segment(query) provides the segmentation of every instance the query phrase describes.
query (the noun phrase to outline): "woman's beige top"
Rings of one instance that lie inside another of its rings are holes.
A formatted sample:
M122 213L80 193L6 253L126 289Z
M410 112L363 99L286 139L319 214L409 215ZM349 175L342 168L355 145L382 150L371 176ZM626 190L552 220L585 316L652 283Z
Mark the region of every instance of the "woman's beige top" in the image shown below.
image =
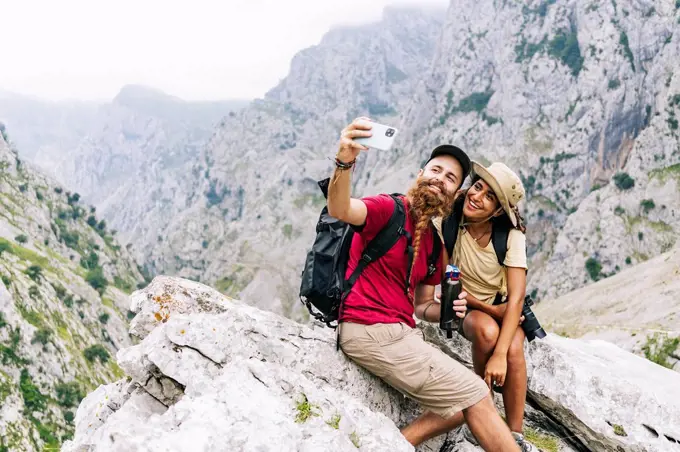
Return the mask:
M464 228L459 230L451 261L453 265L458 266L461 271L461 279L465 290L479 300L488 304L492 304L498 292L504 299L507 295L507 269L500 265L491 241L485 247L481 247ZM508 248L504 263L506 267L516 267L527 268L525 236L522 232L516 229L510 229L508 237Z

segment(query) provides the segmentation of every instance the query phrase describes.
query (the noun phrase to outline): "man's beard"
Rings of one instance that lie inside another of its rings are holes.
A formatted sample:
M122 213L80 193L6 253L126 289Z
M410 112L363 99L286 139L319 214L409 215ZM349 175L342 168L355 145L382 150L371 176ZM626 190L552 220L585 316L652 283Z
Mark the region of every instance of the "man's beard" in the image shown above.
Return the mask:
M413 215L417 218L425 218L429 219L437 217L446 217L451 213L455 196L455 192L447 193L444 183L436 179L419 178L414 185L409 189L408 194L410 201L410 208ZM439 187L441 193L432 192L431 186Z

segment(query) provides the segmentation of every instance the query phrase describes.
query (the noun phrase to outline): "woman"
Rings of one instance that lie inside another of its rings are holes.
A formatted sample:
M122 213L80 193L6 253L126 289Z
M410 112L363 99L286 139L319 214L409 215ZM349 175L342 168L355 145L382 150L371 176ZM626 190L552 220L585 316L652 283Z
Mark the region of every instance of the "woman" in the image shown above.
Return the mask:
M489 387L502 392L508 425L523 451L537 450L523 438L522 431L527 384L527 373L523 347L525 335L520 326L526 287L527 259L523 220L518 212L517 203L525 197L524 187L518 176L503 163L494 163L486 168L473 161L472 166L472 183L468 189L460 191L454 203L454 215L459 221L446 221L443 226L444 237L457 237L452 252L452 263L460 268L463 288L468 294L467 301L468 312L459 331L472 343L472 358L475 372L483 377ZM503 264L499 263L492 241L493 228L508 228L507 251ZM452 246L449 239L447 246Z

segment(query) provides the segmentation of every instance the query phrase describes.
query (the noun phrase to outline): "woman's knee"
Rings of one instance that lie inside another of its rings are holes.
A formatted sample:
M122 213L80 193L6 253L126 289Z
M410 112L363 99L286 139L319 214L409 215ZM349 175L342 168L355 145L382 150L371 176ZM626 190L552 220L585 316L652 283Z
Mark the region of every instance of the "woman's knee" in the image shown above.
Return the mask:
M479 311L473 311L465 319L467 324L465 329L471 333L465 335L471 338L469 339L474 343L482 346L491 347L495 346L499 335L499 328L497 323L488 315Z

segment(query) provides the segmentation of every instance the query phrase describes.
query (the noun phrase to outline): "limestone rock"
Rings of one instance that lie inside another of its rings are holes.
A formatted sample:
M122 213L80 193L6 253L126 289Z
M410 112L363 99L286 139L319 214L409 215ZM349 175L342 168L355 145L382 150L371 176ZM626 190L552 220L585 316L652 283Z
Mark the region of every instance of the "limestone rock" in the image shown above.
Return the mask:
M98 389L83 402L76 417L76 437L64 445L64 451L124 450L315 450L326 447L335 450L353 450L355 440L366 450L412 450L397 430L419 413L414 403L349 361L341 352L336 352L332 331L323 327L305 326L226 297L199 283L178 278L158 277L148 286L132 295L131 303L138 313L131 326L145 333L140 343L119 351L117 359L130 378ZM678 436L679 412L677 374L601 341L580 341L552 335L527 345L530 402L526 417L527 433L547 442L550 448L566 451L598 450L653 451L669 447ZM446 340L435 325L419 324L429 341L469 366L469 344L463 339ZM476 450L459 429L420 446L417 451L438 451L445 440L456 450ZM153 321L158 310L157 297L167 300L165 318ZM161 377L171 383L164 391L148 383Z

